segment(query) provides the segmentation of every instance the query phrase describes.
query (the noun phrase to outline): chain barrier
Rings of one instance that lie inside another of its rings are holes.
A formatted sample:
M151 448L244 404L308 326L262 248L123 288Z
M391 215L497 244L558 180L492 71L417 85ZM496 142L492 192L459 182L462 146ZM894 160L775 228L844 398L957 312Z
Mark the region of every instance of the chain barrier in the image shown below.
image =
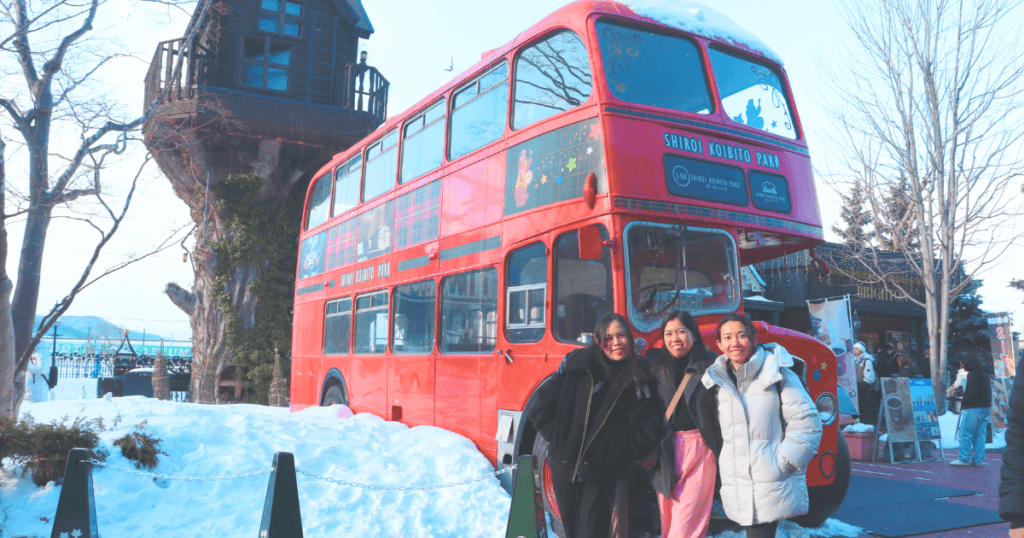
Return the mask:
M518 466L518 463L503 469L477 477L459 482L453 482L424 486L389 486L373 485L356 483L318 475L302 470L296 469L296 472L314 479L352 487L363 488L373 490L396 491L406 491L429 490L440 489L465 485L497 476L501 474L515 470Z
M465 485L494 477L515 470L519 464L514 465L477 477L458 482L453 482L424 486L387 486L356 483L319 475L298 469L295 472L314 479L346 486L375 490L392 491L408 491L440 489ZM206 477L202 476L176 476L152 473L135 469L115 466L92 458L89 462L97 467L106 468L128 474L151 478L155 480L160 479L182 481L222 481L257 476L273 472L274 468L269 468L251 472L231 475Z
M207 477L199 476L176 476L161 474L157 474L129 468L120 467L112 465L93 459L89 462L98 467L110 469L124 473L145 477L150 477L155 480L160 479L182 481L222 481L257 476L273 472L273 468L269 468L251 472L231 475Z

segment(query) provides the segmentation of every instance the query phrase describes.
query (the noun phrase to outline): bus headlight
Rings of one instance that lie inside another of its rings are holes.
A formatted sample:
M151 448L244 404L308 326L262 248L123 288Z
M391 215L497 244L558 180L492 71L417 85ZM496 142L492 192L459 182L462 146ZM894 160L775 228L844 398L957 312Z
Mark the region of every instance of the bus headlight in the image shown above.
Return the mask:
M827 426L836 420L838 413L838 401L835 395L827 392L821 394L816 401L816 407L822 422L822 426Z

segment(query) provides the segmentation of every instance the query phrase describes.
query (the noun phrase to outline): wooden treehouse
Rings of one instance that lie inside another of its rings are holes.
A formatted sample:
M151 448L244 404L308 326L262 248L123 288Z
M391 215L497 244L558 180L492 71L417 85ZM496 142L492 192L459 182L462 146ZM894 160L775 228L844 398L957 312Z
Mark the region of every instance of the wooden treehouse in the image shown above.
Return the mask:
M373 67L366 64L366 51L358 58L358 38L367 39L374 30L359 0L202 0L195 10L184 37L159 43L145 80L146 108L158 103L155 121L147 122L147 139L151 141L158 123L162 129L193 129L203 131L198 137L211 158L218 159L218 151L238 152L240 145L262 139L280 141L292 166L309 164L304 157L323 156L342 150L371 132L386 119L388 81Z

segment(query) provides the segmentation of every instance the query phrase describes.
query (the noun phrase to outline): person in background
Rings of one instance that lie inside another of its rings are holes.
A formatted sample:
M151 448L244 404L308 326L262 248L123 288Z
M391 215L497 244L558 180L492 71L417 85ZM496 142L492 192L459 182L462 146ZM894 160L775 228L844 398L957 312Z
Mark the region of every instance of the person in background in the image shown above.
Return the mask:
M640 364L634 352L634 339L626 319L617 314L607 314L599 320L594 331L595 343L585 348L572 351L564 358L556 374L538 388L535 401L528 413L528 418L548 443L547 462L551 470L556 498L566 538L602 538L610 536L617 483L627 476L630 463L652 453L660 439L662 410L649 388L653 381Z
M822 422L809 394L797 375L790 368L794 363L793 357L777 343L759 345L753 323L743 315L729 313L718 324L718 346L723 353L706 371L701 380L706 389L717 389L718 416L724 443L718 461L722 484L721 499L726 515L745 529L747 538L774 538L779 521L808 513L808 492L806 484L806 467L816 454L822 433Z
M919 367L915 363L913 359L907 354L897 354L899 367L900 367L899 374L901 377L912 378L917 377L922 375Z
M878 402L875 393L878 386L878 381L875 371L875 358L870 354L866 352L866 345L862 342L857 342L854 346L855 363L857 375L857 381L858 401L861 424L877 424Z
M954 414L960 414L960 409L959 405L967 380L967 372L963 367L959 359L950 359L947 372L956 372L954 380L947 388L946 394L947 398L947 409Z
M1002 458L1003 463L1000 472L999 499L999 513L1002 518L1011 522L1010 538L1024 538L1024 384L1021 380L1022 376L1018 370L1010 397L1007 418L1008 428L1005 433L1006 446Z
M657 460L651 470L651 482L658 494L662 538L702 538L707 535L716 481L716 458L722 447L722 440L718 422L715 394L700 382L705 371L716 358L706 348L696 321L688 312L671 311L662 322L663 348L653 348L644 356L656 381L656 394L665 410L663 435Z
M966 385L961 403L961 419L959 435L959 457L949 463L954 466L983 465L985 453L985 443L990 414L991 400L991 388L989 378L975 352L970 352L962 363L968 373ZM972 447L974 453L972 458Z

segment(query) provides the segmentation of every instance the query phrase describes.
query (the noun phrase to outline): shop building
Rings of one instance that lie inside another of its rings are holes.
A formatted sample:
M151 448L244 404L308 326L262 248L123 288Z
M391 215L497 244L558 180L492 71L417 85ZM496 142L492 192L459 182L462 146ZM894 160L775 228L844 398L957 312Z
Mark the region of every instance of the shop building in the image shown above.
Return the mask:
M866 283L869 279L848 247L832 243L826 243L816 248L817 257L826 263L828 270L815 263L809 251L803 251L748 267L744 274L744 309L752 319L810 334L811 322L807 302L850 295L853 310L854 330L872 353L890 343L896 348L907 351L915 360L925 376L930 376L928 361L923 360L927 341L925 309L906 297L900 298L881 283ZM893 274L904 274L898 280L918 301L923 301L923 290L919 278L908 275L909 271L901 270L904 258L899 253L878 253L883 262L894 267Z

